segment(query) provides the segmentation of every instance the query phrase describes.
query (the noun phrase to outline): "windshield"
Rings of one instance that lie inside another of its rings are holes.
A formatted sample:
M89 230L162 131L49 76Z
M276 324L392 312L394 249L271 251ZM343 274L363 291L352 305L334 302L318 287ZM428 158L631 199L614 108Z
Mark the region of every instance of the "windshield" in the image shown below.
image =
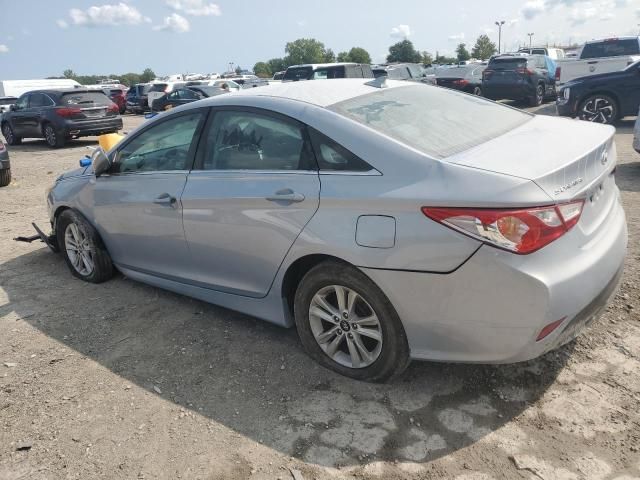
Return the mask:
M503 134L527 122L532 116L524 112L476 97L453 91L418 84L409 86L381 89L373 93L357 97L333 105L328 108L435 158L444 158L471 148Z
M311 78L313 71L312 67L299 67L297 68L288 68L284 75L283 80L290 80L295 81L302 80L306 80Z

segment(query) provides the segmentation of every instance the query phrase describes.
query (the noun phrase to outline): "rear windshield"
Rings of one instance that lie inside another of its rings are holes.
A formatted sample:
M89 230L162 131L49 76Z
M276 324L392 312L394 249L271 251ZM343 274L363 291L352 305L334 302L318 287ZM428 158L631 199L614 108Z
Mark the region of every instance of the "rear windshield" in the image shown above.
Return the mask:
M211 86L196 86L198 87L188 88L191 90L197 93L203 93L207 96L213 96L218 95L222 93L226 93L226 90L223 89L219 87Z
M382 89L373 93L357 97L333 105L328 108L435 158L444 158L471 148L520 126L533 117L529 114L476 97L453 91L420 84L408 86Z
M294 80L292 81L305 80L311 78L313 71L311 67L301 67L297 68L288 68L284 75L283 80Z
M636 55L640 54L640 44L637 38L632 39L613 39L595 43L586 44L583 49L581 56L582 59L631 55Z
M17 99L18 98L0 98L0 105L10 105L15 103Z
M527 62L527 60L524 56L523 58L499 58L491 60L489 64L489 68L497 70L514 70L518 68L523 68Z
M83 107L100 106L109 106L112 102L103 92L76 92L72 93L66 93L61 96L60 105L75 105Z
M147 93L152 92L165 92L166 87L167 89L167 84L163 83L157 83L152 85L151 85Z

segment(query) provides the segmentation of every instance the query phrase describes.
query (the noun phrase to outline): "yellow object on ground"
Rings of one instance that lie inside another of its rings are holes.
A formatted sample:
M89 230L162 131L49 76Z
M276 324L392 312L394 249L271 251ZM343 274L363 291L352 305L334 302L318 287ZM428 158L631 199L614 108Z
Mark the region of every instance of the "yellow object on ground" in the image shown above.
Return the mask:
M100 135L98 139L100 147L106 152L115 146L120 140L124 138L124 136L116 133L112 133L110 134L106 134Z

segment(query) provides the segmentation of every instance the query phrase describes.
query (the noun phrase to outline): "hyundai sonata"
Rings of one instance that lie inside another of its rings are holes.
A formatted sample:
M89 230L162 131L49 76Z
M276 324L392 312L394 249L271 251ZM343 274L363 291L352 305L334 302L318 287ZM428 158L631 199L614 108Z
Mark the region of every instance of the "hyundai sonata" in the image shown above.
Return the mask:
M53 234L44 239L60 250L74 275L89 282L105 282L117 269L130 278L246 313L286 327L296 326L304 349L322 365L356 379L383 381L401 373L411 359L464 362L507 363L531 359L573 339L604 307L620 278L627 242L626 223L614 177L616 153L612 127L533 115L468 94L426 85L391 81L384 78L285 83L195 102L160 115L140 126L109 151L95 150L92 165L61 175L47 195Z

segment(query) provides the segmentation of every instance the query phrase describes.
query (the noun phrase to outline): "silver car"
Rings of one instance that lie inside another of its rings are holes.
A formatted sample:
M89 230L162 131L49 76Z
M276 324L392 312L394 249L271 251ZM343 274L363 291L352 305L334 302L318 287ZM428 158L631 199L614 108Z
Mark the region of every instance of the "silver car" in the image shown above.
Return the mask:
M464 362L505 363L532 359L571 340L600 313L619 282L627 243L626 223L614 177L616 154L612 127L533 115L471 95L426 85L387 80L348 79L331 81L285 83L199 101L162 114L140 126L109 152L95 151L92 165L60 176L48 193L53 247L58 246L75 276L93 283L108 280L116 268L130 278L249 314L286 327L296 326L301 342L309 355L328 368L360 380L383 381L401 373L412 359Z

